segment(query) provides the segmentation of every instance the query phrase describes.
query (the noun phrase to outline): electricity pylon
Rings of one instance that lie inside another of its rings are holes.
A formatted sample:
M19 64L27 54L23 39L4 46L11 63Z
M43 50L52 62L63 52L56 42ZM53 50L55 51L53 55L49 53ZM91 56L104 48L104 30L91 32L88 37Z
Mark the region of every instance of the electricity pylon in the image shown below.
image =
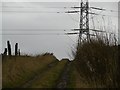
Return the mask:
M89 9L94 9L98 10L102 11L100 10L105 10L105 9L94 7L89 7L89 3L88 0L81 0L80 5L76 7L70 7L72 8L79 9L77 8L81 9L79 11L77 10L73 11L69 11L65 13L79 13L80 17L79 15L80 18L79 19L80 23L79 21L79 29L72 29L75 31L79 31L79 33L74 32L76 33L67 33L68 35L75 34L79 34L78 42L78 46L82 44L81 43L83 40L83 38L87 39L87 41L90 41L90 36L97 36L93 34L90 34L90 31L93 31L97 33L97 32L106 33L106 31L98 30L94 29L90 29L89 26L89 14L98 15L100 14L94 13L89 11Z
M80 24L79 35L78 44L80 44L82 40L83 34L85 34L87 38L88 41L90 39L89 28L89 4L88 0L83 0L85 1L81 0L81 1L80 6L81 4L80 9Z

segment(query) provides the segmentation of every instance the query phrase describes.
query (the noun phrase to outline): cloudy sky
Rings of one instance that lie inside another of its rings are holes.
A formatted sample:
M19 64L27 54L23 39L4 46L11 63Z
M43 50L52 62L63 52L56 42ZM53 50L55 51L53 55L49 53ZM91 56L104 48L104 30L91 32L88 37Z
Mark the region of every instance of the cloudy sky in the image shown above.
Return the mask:
M24 2L21 0L6 0L6 2L4 1L1 6L2 10L2 19L0 23L2 24L2 28L0 32L0 34L2 37L2 46L0 52L3 52L5 47L6 47L6 41L8 40L10 41L12 46L12 50L14 50L14 47L15 43L19 43L19 49L20 47L22 53L34 54L38 54L46 52L50 52L55 54L55 55L58 59L65 58L70 58L71 60L70 54L71 56L71 50L75 48L74 47L77 41L77 35L65 35L65 33L70 32L71 32L71 29L78 28L79 26L79 14L69 14L63 12L73 10L75 10L69 7L75 6L79 6L79 2L66 2L55 2L39 2L32 0L24 0L28 2ZM113 32L117 33L118 21L118 3L116 2L90 2L90 6L105 8L107 10L102 12L97 10L91 10L91 11L102 15L94 16L90 16L90 28L101 29L101 27L105 27L103 29L108 30L108 32ZM112 13L111 10L115 10Z

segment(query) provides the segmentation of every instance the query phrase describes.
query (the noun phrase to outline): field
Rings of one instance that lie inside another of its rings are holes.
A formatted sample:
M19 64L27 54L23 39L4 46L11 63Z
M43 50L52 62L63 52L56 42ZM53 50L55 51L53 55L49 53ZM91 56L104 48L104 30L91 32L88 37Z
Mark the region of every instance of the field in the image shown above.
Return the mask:
M47 88L70 88L74 89L89 88L93 89L94 88L120 88L120 47L119 22L120 2L91 2L88 0L73 0L71 1L67 0L64 2L60 0L57 2L45 2L37 0L36 1L32 0L25 0L27 1L21 0L4 0L1 4L1 12L3 16L1 19L1 24L0 34L1 38L0 53L0 72L0 84L3 89L21 89L40 88L42 89ZM61 60L58 60L57 57L61 58Z
M75 75L73 68L74 70L73 62L66 60L59 61L55 56L51 55L42 55L34 57L30 56L16 56L18 57L13 56L9 57L10 56L3 57L2 68L3 66L3 75L2 79L3 84L3 88L75 88L75 78L74 73Z
M119 74L118 70L119 70L118 52L118 47L116 46L107 46L103 43L99 43L95 41L95 42L90 43L86 42L80 48L77 53L75 57L75 60L71 61L67 60L69 59L64 59L60 61L53 55L52 54L33 56L24 55L22 56L3 56L2 61L2 83L3 88L112 88L119 87ZM99 51L99 52L96 51L100 50ZM89 51L90 53L87 52Z

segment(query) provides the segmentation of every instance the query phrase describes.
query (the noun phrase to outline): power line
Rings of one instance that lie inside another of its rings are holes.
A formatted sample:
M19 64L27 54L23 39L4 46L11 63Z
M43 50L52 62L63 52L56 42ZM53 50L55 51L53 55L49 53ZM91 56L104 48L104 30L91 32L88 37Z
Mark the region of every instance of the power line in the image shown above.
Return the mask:
M116 12L120 12L118 9L118 11L116 10L112 10L108 9L110 10L104 8L96 7L89 7L89 9L101 10L100 11L102 10L103 11ZM78 8L78 9L82 7L79 7L75 6L77 7L70 7L72 8L76 8L74 9Z
M0 12L4 12L15 13L66 13L64 12L55 12L43 11L17 11L13 10L15 11L0 11Z
M29 31L34 32L35 31L36 32L45 31L49 32L48 31L52 32L50 31L54 32L55 31L70 31L70 29L1 29L5 31L5 32L8 31L18 31L16 32L22 31L26 31L24 32Z
M80 12L78 11L73 11L61 12L47 12L43 11L45 12L41 11L0 11L0 12L4 12L15 13L52 13L50 14L54 13L52 14L57 13L55 14L59 13L57 14L62 13L74 13L72 14ZM98 15L107 16L111 17L120 18L119 16L116 16L104 14L100 14L89 12L89 14Z
M68 8L68 9L72 8L77 9L82 8L78 6L71 7L28 7L22 6L24 7L20 6L0 6L0 7L5 8L34 8L32 9L41 8L58 8L67 9ZM98 7L92 7L94 6L90 7L89 8L97 10L100 10L112 12L120 12L118 9L118 11L116 10L112 10Z
M93 15L97 15L108 16L113 17L120 18L119 16L116 16L104 14L99 14L91 12L89 12L87 13ZM81 11L66 11L68 12L64 12L67 13L79 13Z
M67 33L66 35L72 42L76 43Z
M110 10L102 8L94 7L90 7L93 9L105 11L114 12L120 12L118 9L118 11L114 10Z
M57 14L62 13L74 13L72 14L76 13L79 13L81 11L72 11L60 12L62 11L58 12L60 11L55 12L43 11L0 11L0 12L4 12L15 13L57 13L55 14L59 13ZM87 12L90 14L97 15L107 16L120 18L119 16L116 16L104 14L99 14L91 12Z
M29 13L79 13L81 11L73 10L75 11L71 11L61 12L55 12L41 11L2 11L5 12L18 12ZM89 7L89 8L97 10L106 11L114 12L113 10L107 10L103 8L95 7ZM117 16L108 15L100 14L99 12L99 14L91 12L88 12L88 14L96 15L109 16L113 17L117 17ZM79 7L51 7L52 8L62 8L66 9L67 8L75 8L73 9L79 8L83 8L81 6ZM77 21L75 22L79 22L77 20L73 20L75 19L70 16L72 20ZM118 12L120 11L116 11L115 12L117 12ZM21 8L20 6L19 8ZM37 31L36 29L35 31ZM31 8L32 8L32 7L31 6ZM85 11L85 13L86 13L86 12ZM69 15L70 14L68 14L68 15ZM119 18L120 17L118 17L118 18ZM46 29L46 31L47 31L47 30ZM73 32L73 34L74 34L74 33ZM49 8L50 8L50 7L49 7Z
M28 7L22 6L6 6L2 5L1 7L4 8L34 8L32 9L41 8L55 8L68 9L66 8L71 9L69 8L77 9L82 8L80 6L68 7L64 6L62 7L30 7L26 6ZM89 9L102 10L103 11L116 12L120 12L118 9L118 11L116 10L107 9L98 7L95 7L91 6L93 7L89 7Z
M7 34L6 32L6 34L5 33L1 34L0 35L67 35L63 33L64 34L60 33L36 33L32 34L34 33L30 33L24 34L26 33L19 34L21 33L14 34L16 33L9 34L11 33Z
M70 14L67 14L72 20L78 23L80 21L78 21L71 16Z
M62 7L28 7L22 6L24 7L20 6L0 6L0 7L7 8L34 8L32 9L36 8L34 9L39 8L56 8L67 9L67 8L70 9L72 7L64 7L66 6Z
M93 31L105 33L109 33L114 34L113 32L104 31L96 29L90 29L88 30ZM70 29L73 31L79 31L79 29ZM73 34L75 34L74 32ZM71 32L71 34L72 34L72 33Z

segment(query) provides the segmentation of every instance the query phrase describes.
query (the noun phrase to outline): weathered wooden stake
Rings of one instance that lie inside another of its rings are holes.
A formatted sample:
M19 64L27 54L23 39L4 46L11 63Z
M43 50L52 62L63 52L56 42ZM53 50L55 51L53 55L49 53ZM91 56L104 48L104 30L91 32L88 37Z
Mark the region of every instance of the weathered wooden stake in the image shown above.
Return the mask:
M5 55L6 57L7 53L7 48L5 48L3 55Z
M18 54L20 57L20 50L19 48Z
M9 41L7 41L8 53L9 56L11 56L11 46Z
M18 43L16 43L15 46L15 56L19 55L18 54Z

